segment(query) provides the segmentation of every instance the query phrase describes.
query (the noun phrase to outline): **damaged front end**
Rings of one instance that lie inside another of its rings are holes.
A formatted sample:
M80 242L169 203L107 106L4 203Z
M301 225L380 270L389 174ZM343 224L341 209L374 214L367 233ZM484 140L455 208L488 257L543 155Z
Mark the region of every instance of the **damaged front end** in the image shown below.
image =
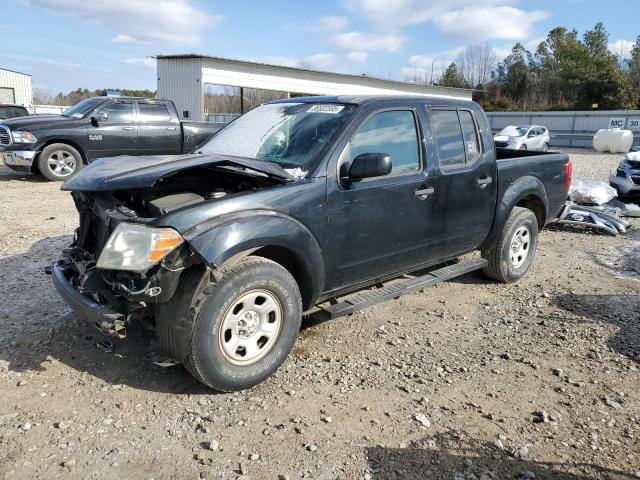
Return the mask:
M155 241L155 246L139 235L146 229L150 232L171 232L171 229L156 229L149 225L153 219L141 217L135 212L109 195L90 195L75 191L73 195L80 214L80 227L76 230L73 243L63 251L63 258L53 265L51 271L56 287L65 300L85 319L106 333L122 338L126 335L126 326L137 320L151 320L153 304L166 302L173 297L179 282L181 271L202 262L182 241L176 231L175 235L179 240L160 237ZM130 247L123 243L119 231L133 229L139 243L148 243L150 248L160 247L168 251L162 252L157 249L143 252L147 257L145 262L139 266L131 263L131 257L137 253L128 250L136 247L136 241ZM119 268L105 268L105 258L110 248L121 249L120 258L110 259L110 263L120 262Z
M191 267L205 263L176 230L162 224L164 215L207 202L218 202L226 198L290 181L286 172L280 177L248 169L246 164L233 165L228 158L204 160L190 156L181 161L173 158L169 164L159 159L136 164L136 157L131 157L130 169L112 170L113 166L102 162L88 166L63 187L72 194L80 219L72 244L64 250L62 258L49 269L57 289L66 302L84 319L104 332L121 338L126 335L126 327L137 320L154 327L154 305L167 302L174 296L182 275Z

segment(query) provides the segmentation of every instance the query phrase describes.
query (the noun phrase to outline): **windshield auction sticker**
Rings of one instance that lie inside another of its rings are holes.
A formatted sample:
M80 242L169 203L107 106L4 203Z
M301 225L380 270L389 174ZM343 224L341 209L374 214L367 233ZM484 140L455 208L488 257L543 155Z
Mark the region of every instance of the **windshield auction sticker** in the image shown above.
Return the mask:
M307 113L321 113L336 114L344 109L344 105L326 104L315 104L307 110Z

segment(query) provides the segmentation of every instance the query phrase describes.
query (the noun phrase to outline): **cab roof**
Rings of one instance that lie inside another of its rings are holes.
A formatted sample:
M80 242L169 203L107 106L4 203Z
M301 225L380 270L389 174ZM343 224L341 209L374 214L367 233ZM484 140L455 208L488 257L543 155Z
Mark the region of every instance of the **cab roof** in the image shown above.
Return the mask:
M344 103L358 105L370 104L392 100L409 101L419 101L429 105L445 105L449 106L462 105L467 105L475 103L471 100L461 98L445 97L434 95L340 95L338 96L317 96L297 97L286 99L276 100L268 103Z

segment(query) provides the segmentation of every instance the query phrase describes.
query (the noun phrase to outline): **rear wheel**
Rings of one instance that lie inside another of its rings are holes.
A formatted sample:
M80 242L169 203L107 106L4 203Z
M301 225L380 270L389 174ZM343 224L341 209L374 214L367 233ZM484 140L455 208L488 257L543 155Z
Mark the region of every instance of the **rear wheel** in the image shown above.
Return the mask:
M38 164L38 169L43 176L52 181L65 181L79 171L82 167L82 157L78 151L70 145L59 143L47 145L39 155Z
M298 285L290 273L282 266L270 260L258 257L248 257L242 261L223 272L221 279L206 286L194 296L192 306L195 316L189 351L184 364L188 371L201 382L219 391L232 391L250 388L272 375L285 360L293 346L300 328L302 313L302 304Z
M549 150L549 143L547 143L545 142L542 149L545 153L546 152Z
M538 237L538 225L536 217L531 210L515 206L498 237L494 246L482 252L482 256L489 262L483 271L489 277L504 283L509 283L519 280L528 270L534 260Z

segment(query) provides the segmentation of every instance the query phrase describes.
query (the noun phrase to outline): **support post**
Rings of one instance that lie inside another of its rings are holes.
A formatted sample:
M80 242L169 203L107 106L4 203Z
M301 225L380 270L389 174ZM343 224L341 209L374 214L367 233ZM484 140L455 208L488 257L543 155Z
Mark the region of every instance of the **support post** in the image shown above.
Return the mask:
M242 87L240 87L240 114L242 115L244 112L244 88Z

